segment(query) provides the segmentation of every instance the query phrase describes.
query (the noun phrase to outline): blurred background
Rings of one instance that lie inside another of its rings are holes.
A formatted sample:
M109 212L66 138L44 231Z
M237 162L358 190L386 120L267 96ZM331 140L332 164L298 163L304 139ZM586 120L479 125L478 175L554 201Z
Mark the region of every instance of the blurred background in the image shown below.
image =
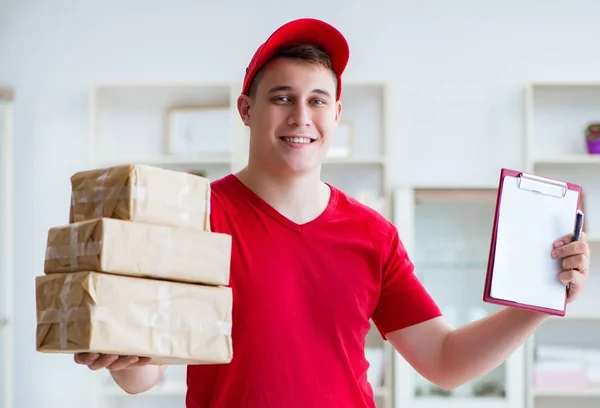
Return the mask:
M139 162L201 174L214 179L244 166L247 136L234 107L245 69L257 46L281 24L298 17L318 17L335 25L347 36L352 57L345 77L343 122L323 172L326 179L394 220L417 266L417 271L452 323L460 326L497 309L481 301L500 168L507 167L580 183L585 191L586 229L594 257L600 242L600 159L595 124L600 121L600 51L598 47L600 3L591 0L517 1L359 1L307 0L293 3L270 0L203 2L185 0L149 1L0 0L0 408L184 407L185 368L172 366L162 383L146 395L128 396L112 385L106 372L92 372L73 363L72 356L36 353L35 276L42 274L48 228L69 222L70 176L77 171L120 163ZM373 332L365 346L370 365L369 378L381 408L519 408L596 407L600 405L600 316L596 270L592 262L592 282L582 298L570 307L567 319L552 319L499 369L453 392L437 389L419 376Z

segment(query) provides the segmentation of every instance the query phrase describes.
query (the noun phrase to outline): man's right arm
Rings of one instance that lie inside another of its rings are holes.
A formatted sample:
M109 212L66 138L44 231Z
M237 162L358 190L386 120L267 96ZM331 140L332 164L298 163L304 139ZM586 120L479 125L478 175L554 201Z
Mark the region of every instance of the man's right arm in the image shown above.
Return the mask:
M119 387L129 394L138 394L149 390L160 380L167 366L150 364L151 359L134 356L122 356L105 354L87 353L79 353L74 356L75 362L79 364L88 366L90 369L95 371L105 368L109 370L113 378Z

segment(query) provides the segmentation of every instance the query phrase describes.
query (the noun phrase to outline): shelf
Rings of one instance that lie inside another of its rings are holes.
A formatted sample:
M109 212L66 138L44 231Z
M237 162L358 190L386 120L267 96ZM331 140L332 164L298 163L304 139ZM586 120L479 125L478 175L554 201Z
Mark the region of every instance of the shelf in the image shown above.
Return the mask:
M128 159L106 160L100 162L97 166L105 167L130 163L160 166L179 166L218 165L231 165L233 160L232 156L227 154L213 155L208 156L198 155L181 156L175 155L164 155L154 156L147 158L134 158ZM328 158L323 162L327 165L385 165L385 158L381 157L341 157L339 158Z
M441 270L479 270L485 272L487 269L487 262L476 262L455 263L451 262L443 263L445 262L435 263L419 263L418 260L415 264L415 268L422 271Z
M413 404L411 404L411 408L508 408L509 404L508 400L502 398L490 397L457 398L451 397L421 397L415 399Z
M497 188L417 188L415 191L415 201L420 204L425 203L495 203L497 196Z
M537 165L600 165L600 155L594 155L580 154L582 155L572 154L574 155L555 156L551 156L541 157L534 159L534 164Z
M201 156L183 156L171 155L153 156L145 159L139 158L112 160L106 160L99 163L99 166L105 167L122 164L128 164L132 163L139 164L144 164L158 166L175 166L188 165L192 166L203 165L230 165L232 161L231 156L226 154L221 155Z
M563 80L556 81L549 80L545 81L535 81L530 84L531 88L555 88L553 87L562 88L566 88L571 87L578 88L582 87L585 88L589 88L600 87L600 82L596 81L579 81L581 80L573 81L561 81Z
M187 391L187 386L184 379L180 382L172 381L166 381L157 385L147 392L141 394L137 394L137 396L184 396ZM122 396L130 396L117 385L115 384L109 384L104 387L103 392L104 396L111 396L115 397ZM386 397L390 396L391 392L389 388L382 386L378 387L373 387L374 397Z
M575 310L571 311L567 310L567 314L563 317L557 316L551 316L550 320L567 320L571 321L576 320L600 320L600 311L596 310L582 311L584 310Z
M533 390L533 395L537 397L576 397L580 398L593 397L600 397L600 388L595 388L591 389L584 389L562 390L555 390L557 389L549 390Z
M391 391L389 388L382 386L378 387L373 387L374 398L375 397L387 397L391 395Z
M101 161L100 165L105 166L110 166L119 164L130 163L156 165L184 165L188 164L193 165L217 164L228 165L232 164L232 159L231 155L225 154L217 155L204 156L200 155L196 156L193 155L187 156L168 155L154 156L147 158L138 158ZM339 158L328 158L324 160L324 164L337 164L342 165L347 164L362 165L381 165L385 164L385 158L381 157L343 157Z
M329 157L324 160L324 164L350 164L361 165L359 164L368 165L385 165L385 157L376 157Z

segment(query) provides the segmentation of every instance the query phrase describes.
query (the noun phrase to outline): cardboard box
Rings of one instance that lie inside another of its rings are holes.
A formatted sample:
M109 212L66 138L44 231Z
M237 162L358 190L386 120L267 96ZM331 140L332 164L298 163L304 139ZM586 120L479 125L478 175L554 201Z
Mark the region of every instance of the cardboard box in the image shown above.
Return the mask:
M190 173L164 169L152 166L129 164L78 172L71 177L71 204L69 216L69 223L104 217L153 224L181 227L190 227L210 232L210 180Z
M50 228L48 232L44 269L45 274L91 270L115 274L162 279L211 285L229 285L230 265L232 239L230 235L203 231L191 228L180 228L147 224L107 218L101 218Z
M53 353L64 353L91 352L149 357L157 364L225 364L232 360L233 353L231 336L232 314L232 292L230 287L217 287L121 276L94 272L71 273L36 276L36 305L37 311L36 348L38 352Z

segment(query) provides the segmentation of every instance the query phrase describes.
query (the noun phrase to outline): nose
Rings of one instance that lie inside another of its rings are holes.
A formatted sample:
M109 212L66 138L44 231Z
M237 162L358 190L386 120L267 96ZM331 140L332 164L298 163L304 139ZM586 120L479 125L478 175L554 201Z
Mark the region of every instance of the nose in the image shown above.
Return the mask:
M310 125L311 123L310 109L303 104L296 104L290 112L290 115L288 119L288 124L301 127Z

